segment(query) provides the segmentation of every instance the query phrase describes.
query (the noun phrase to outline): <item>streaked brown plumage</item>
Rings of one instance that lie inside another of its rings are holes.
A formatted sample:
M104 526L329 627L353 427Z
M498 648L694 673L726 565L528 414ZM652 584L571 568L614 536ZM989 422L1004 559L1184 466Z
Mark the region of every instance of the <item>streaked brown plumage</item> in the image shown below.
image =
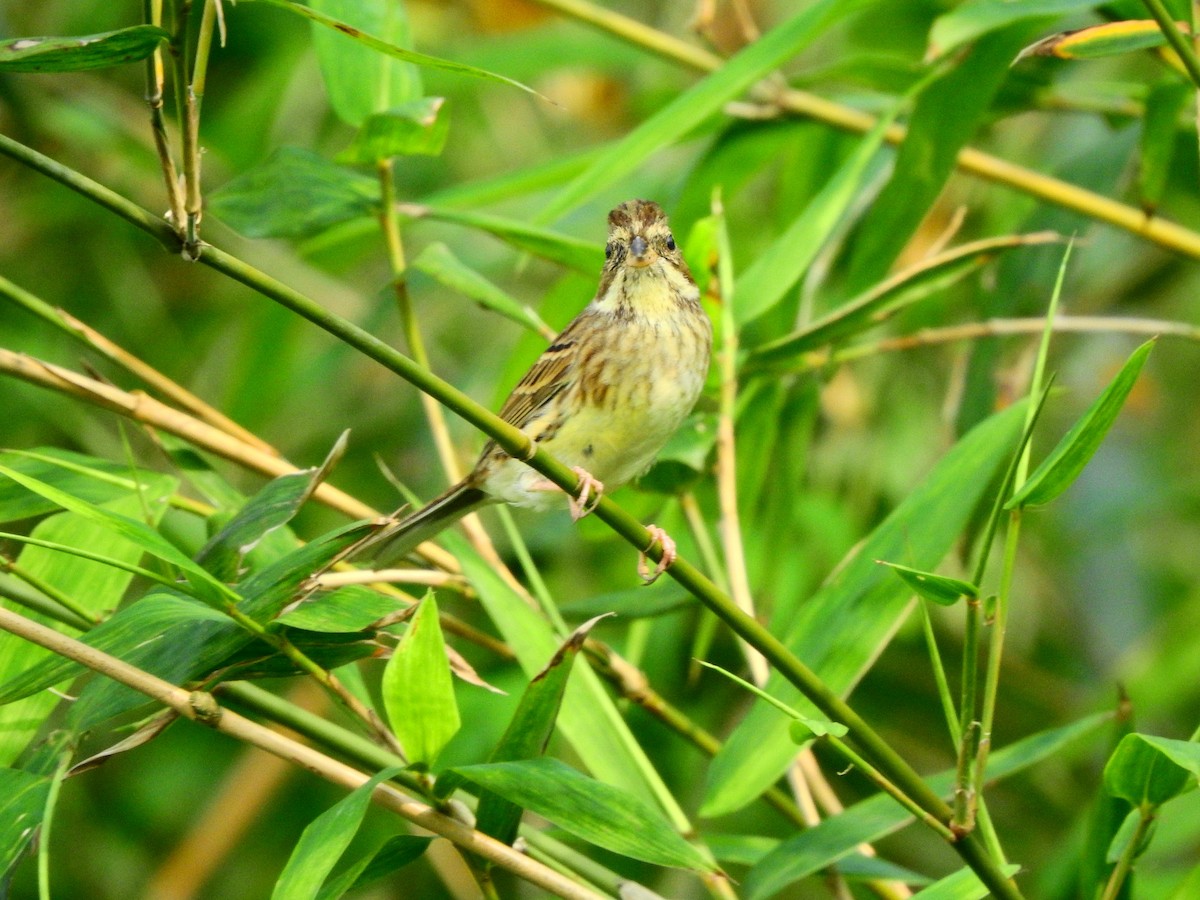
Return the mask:
M697 288L671 234L665 214L655 202L636 200L621 204L610 213L606 257L596 298L558 335L514 389L498 414L581 475L585 487L571 508L576 517L587 513L589 495L620 486L644 472L693 406L704 384L712 343L711 324L700 306ZM426 506L394 524L370 541L380 562L395 560L467 513L495 501L542 509L552 504L556 488L535 471L489 442L469 476ZM653 530L670 557L674 549L661 529Z

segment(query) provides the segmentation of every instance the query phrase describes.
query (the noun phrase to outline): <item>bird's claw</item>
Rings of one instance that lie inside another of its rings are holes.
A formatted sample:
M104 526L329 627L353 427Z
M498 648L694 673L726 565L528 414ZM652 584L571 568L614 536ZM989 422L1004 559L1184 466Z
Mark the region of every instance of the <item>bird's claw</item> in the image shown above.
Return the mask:
M571 469L579 478L579 487L577 496L569 499L572 520L577 521L592 512L601 499L605 485L580 466L576 466Z
M677 557L677 549L675 541L661 528L655 525L648 525L647 529L651 535L651 539L645 550L639 552L638 573L644 583L648 585L654 582L667 570ZM647 553L653 548L655 544L659 544L662 549L661 557L652 573L647 560Z

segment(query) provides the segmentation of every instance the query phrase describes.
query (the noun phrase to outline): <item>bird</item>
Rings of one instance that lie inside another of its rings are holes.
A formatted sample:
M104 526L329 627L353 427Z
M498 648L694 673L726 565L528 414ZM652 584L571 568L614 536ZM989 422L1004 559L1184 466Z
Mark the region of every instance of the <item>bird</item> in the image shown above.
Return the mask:
M666 214L656 202L641 199L624 202L609 213L604 265L595 297L558 335L516 385L498 415L569 467L581 478L577 496L567 498L573 520L589 514L605 491L617 488L644 473L694 406L706 382L712 346L712 324L701 306L697 286L672 234ZM372 548L376 567L394 562L468 513L497 502L543 510L552 507L561 488L490 440L467 476L422 508L405 515L403 507L366 545ZM649 525L652 540L639 559L639 572L648 583L660 576L677 557L675 542L659 526ZM651 574L644 555L657 542L662 547L661 561Z

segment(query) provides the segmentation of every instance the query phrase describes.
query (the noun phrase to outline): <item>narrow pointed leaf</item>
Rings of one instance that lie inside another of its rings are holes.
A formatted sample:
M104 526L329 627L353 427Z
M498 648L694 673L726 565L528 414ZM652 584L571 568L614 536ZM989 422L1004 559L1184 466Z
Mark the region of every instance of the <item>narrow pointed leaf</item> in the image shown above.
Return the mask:
M384 617L396 614L402 607L398 600L361 585L348 585L324 595L308 600L275 619L276 623L294 628L323 632L359 632Z
M412 263L413 267L429 275L441 284L473 300L483 307L499 314L531 330L544 334L551 330L528 305L522 303L456 257L446 244L437 242L428 245Z
M333 163L310 151L292 147L280 147L264 163L237 176L211 194L209 206L212 212L232 228L248 237L301 237L317 233L344 221L374 215L379 204L380 188L377 180Z
M1115 421L1138 377L1155 342L1151 339L1136 349L1119 372L1089 409L1064 436L1022 487L1006 505L1007 509L1044 505L1057 497L1076 479L1093 456Z
M508 77L464 64L405 49L376 35L372 35L309 7L287 0L257 0L289 11L358 41L366 47L383 54L421 66L447 71L452 73L504 83L540 97L532 88Z
M1059 241L1060 237L1051 231L1024 235L1012 235L971 242L942 252L891 276L862 294L794 333L755 348L745 364L745 369L777 368L795 360L803 353L820 348L835 340L876 326L900 310L936 294L975 272L1007 250Z
M981 883L975 872L969 868L963 868L923 888L920 893L922 900L984 900L992 895L989 889ZM1019 872L1021 867L1015 864L1009 864L1002 867L1005 876L1011 877Z
M1167 41L1156 21L1149 19L1110 22L1048 36L1023 49L1017 57L1017 61L1032 56L1050 56L1062 59L1092 59L1139 51L1165 45ZM1177 25L1186 35L1190 30L1187 23L1181 22Z
M944 606L953 606L961 597L978 598L978 587L968 582L915 569L880 559L879 563L890 568L922 598Z
M434 594L430 592L424 598L384 671L381 687L389 722L413 763L430 765L461 725Z
M1026 19L1066 13L1096 6L1095 0L1022 0L1014 3L1010 0L966 0L937 18L930 31L928 57L940 57L988 33Z
M44 814L46 800L51 788L51 779L13 768L0 768L0 882L7 883L12 869L22 858L37 834Z
M311 822L304 830L274 888L271 900L306 900L317 896L323 883L359 829L376 786L396 774L400 768L391 768L378 773Z
M900 106L896 104L859 143L853 152L832 176L825 186L783 233L736 280L733 299L735 321L740 325L753 320L775 306L795 285L808 268L862 187L870 163L878 152Z
M163 42L170 39L170 34L161 28L149 25L139 25L113 31L77 37L35 37L11 39L0 42L0 72L70 72L97 69L145 59Z
M532 811L577 837L618 854L660 865L707 871L715 868L655 811L625 791L589 778L555 759L541 758L458 767L453 770L464 778L498 794L514 804Z
M601 616L580 626L559 649L543 671L529 683L505 732L489 758L492 763L541 757L553 732L572 667L589 631ZM522 812L521 807L486 789L480 795L476 815L477 829L508 845L516 838Z
M1175 740L1149 735L1134 733L1123 738L1105 766L1104 783L1109 794L1126 800L1136 807L1143 805L1157 806L1178 795L1200 776L1200 743Z
M604 249L602 244L564 235L542 227L496 215L446 206L417 204L401 204L398 208L400 213L411 218L427 218L437 221L443 221L486 232L519 250L563 265L590 276L600 272L604 259Z
M834 690L844 694L854 686L892 634L911 601L911 589L876 563L875 559L906 558L922 569L935 568L954 545L992 477L1008 461L1022 430L1025 407L1020 403L984 421L955 444L912 492L853 552L820 589L782 629L788 648L804 661ZM783 773L796 751L785 720L759 700L715 757L709 771L703 814L713 816L737 810L759 794ZM772 676L766 687L769 693L807 716L819 716L814 706L780 678Z
M336 900L351 891L356 891L418 859L431 842L433 838L411 835L394 835L384 841L373 851L363 856L337 872L326 881L317 895L317 900Z
M718 70L679 95L606 151L560 191L538 217L538 222L549 222L593 196L644 164L656 151L677 141L812 42L835 21L858 6L854 1L817 0L727 60Z
M397 107L373 114L364 121L349 147L338 154L336 158L339 163L353 165L372 165L394 157L410 155L438 156L442 153L449 131L449 117L443 109L444 97L430 97L418 99Z
M765 900L793 882L818 872L851 853L862 843L872 843L898 830L913 821L912 815L888 795L881 793L858 803L783 842L754 866L744 883L743 895L749 900ZM1067 725L1026 737L991 754L988 764L988 780L998 780L1030 767L1057 753L1072 743L1096 732L1112 718L1107 714L1097 714ZM949 770L928 778L931 788L946 797L954 787L954 772Z
M330 104L340 119L352 126L359 127L372 115L419 98L422 92L420 71L412 64L379 52L343 33L314 20L311 24L313 42ZM342 22L358 31L375 35L395 46L411 50L412 42L405 3L388 0L309 0L308 6L314 13Z

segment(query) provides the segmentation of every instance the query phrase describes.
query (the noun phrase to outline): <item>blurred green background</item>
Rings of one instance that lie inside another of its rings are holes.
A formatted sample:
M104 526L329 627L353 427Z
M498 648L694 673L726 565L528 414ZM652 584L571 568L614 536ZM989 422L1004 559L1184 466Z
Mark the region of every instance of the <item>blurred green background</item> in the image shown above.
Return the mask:
M1186 739L1200 714L1200 455L1200 351L1194 339L1162 338L1114 430L1077 483L1053 506L1026 515L999 703L997 744L1117 705L1118 685L1129 695L1138 730ZM191 389L303 465L317 465L342 430L351 429L350 447L332 481L382 510L399 504L377 461L424 497L445 487L415 389L247 288L166 253L149 237L39 174L0 157L0 274L76 316ZM1023 391L1037 335L933 343L749 385L742 443L742 514L752 586L765 615L803 603L841 557L897 504L965 428ZM532 3L407 3L417 49L519 78L554 102L499 84L425 69L425 93L447 98L450 132L442 155L397 161L397 198L532 220L595 149L623 136L697 81L698 75L633 44ZM967 127L971 146L1192 227L1200 224L1195 119L1190 99L1172 113L1165 137L1147 140L1146 109L1182 78L1149 52L1087 61L1028 59L995 75L999 87ZM682 237L709 213L713 186L721 186L735 269L743 270L791 224L861 138L822 122L762 108L763 119L716 115L550 225L600 248L607 209L635 195L659 200ZM200 729L174 728L163 738L66 784L55 828L57 897L141 897L241 749ZM953 241L1049 228L1077 239L1061 296L1066 314L1196 323L1200 316L1198 260L1010 187L957 172L928 201L898 263L917 261L958 224ZM300 147L332 159L354 135L330 110L307 23L265 3L226 5L227 41L213 50L201 132L206 193L263 163L280 147ZM166 207L145 105L143 67L135 64L76 75L0 74L0 130L158 212ZM953 3L860 3L785 69L792 84L863 111L884 112L925 73L930 27ZM248 240L210 214L203 235L403 349L381 236L369 218L296 240ZM997 788L990 801L1007 852L1034 874L1022 881L1031 897L1072 897L1071 861L1108 747L1096 739ZM436 373L494 409L545 341L414 270L408 286ZM909 616L852 695L857 708L924 773L953 765L917 616ZM690 603L656 618L609 620L597 632L644 668L656 688L716 734L727 734L748 705L742 692L710 673L689 677L694 635L707 616ZM852 206L787 302L741 335L748 343L835 308L893 268L892 259L870 259L873 202L887 191L896 153L877 156ZM1063 251L1055 245L1017 250L899 315L869 338L1044 312ZM560 328L590 299L596 280L523 253L479 230L415 219L403 231L410 261L435 240ZM127 439L139 457L163 466L149 441L114 415L7 376L0 381L0 447L61 447L122 461ZM304 773L290 772L198 897L265 897L303 825L340 795ZM517 513L517 523L561 604L635 587L634 554L599 523ZM1087 407L1140 339L1114 331L1055 336L1050 361L1059 383L1034 440L1035 462ZM97 33L140 21L140 3L0 3L0 37ZM1200 855L1200 806L1192 794L1167 808L1133 896L1167 897ZM696 809L702 790L703 757L633 706L627 718L687 810ZM20 309L0 302L2 347L122 379ZM447 752L446 764L485 756L516 702L459 686L465 726ZM1081 4L989 35L998 53L1117 12L1144 18L1138 4ZM953 852L911 828L879 844L887 858L935 876L957 868ZM707 4L626 3L609 6L699 45L690 25ZM633 487L616 496L636 516L668 526L689 556L696 550L674 501ZM712 824L714 832L786 836L788 825L754 805ZM370 896L452 896L422 862ZM521 673L477 648L459 646L489 681L519 692ZM709 35L723 52L743 43L734 4L718 3ZM957 670L961 613L933 610L945 654ZM788 16L794 4L764 0L742 4L764 29ZM342 521L315 505L300 516L298 533L312 536ZM669 874L651 884L665 896L699 896L696 880ZM739 648L720 628L708 658L738 670ZM450 430L467 463L483 440L453 417ZM847 802L868 792L860 778L838 776L830 775ZM717 523L711 477L694 487L703 512ZM263 480L218 462L228 480L251 493ZM942 116L948 153L960 108L950 94ZM488 629L480 610L450 600L455 613ZM785 896L821 896L820 879L810 879ZM32 872L23 871L13 896L34 896ZM647 879L647 869L605 859Z

